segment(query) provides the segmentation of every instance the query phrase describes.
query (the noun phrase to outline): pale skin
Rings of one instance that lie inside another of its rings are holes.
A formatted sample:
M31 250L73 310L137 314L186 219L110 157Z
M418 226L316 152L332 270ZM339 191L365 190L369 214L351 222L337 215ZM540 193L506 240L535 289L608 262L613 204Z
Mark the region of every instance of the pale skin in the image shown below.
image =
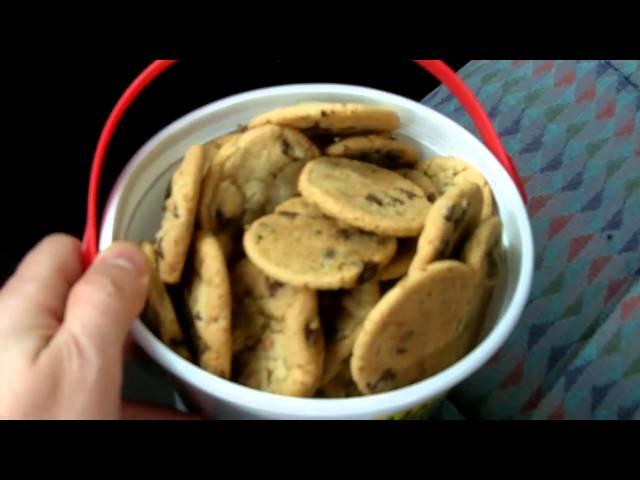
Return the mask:
M47 237L30 251L0 291L0 386L0 419L171 419L192 418L178 412L121 400L125 346L130 347L129 330L142 309L146 300L149 277L145 258L135 245L119 242L101 254L83 274L81 266L81 246L79 240L66 235L56 234Z

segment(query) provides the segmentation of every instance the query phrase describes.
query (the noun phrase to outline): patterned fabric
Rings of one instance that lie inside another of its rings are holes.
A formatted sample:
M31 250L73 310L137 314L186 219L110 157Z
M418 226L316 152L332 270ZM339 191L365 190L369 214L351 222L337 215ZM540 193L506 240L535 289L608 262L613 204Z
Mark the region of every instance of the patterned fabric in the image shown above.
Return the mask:
M479 372L451 393L448 400L438 411L435 418L451 418L616 419L640 419L640 61L515 61L473 61L458 72L486 108L523 178L530 198L528 206L536 243L536 273L529 303L517 328L503 349ZM476 133L469 118L446 88L440 88L425 98L424 103Z

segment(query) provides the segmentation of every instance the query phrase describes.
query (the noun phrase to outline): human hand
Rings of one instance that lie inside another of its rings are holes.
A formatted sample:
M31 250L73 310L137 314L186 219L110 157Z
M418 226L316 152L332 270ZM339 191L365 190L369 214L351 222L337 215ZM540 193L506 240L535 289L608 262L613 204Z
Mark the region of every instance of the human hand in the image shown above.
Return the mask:
M101 254L84 274L81 265L81 245L77 239L57 233L46 238L27 254L14 274L0 291L0 418L15 419L113 419L126 418L169 419L192 418L173 411L121 401L124 349L130 327L143 308L146 300L149 277L146 259L136 246L128 243L117 243Z

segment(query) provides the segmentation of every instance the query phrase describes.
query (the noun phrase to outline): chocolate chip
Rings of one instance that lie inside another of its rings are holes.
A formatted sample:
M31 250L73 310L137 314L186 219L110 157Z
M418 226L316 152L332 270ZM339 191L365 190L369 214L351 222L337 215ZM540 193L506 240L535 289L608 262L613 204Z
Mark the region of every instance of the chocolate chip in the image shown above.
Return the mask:
M390 195L387 197L391 200L390 201L391 206L400 206L404 205L404 201L401 201L403 200L397 198Z
M417 197L418 195L413 192L402 188L398 188L398 190L404 194L409 200L411 200Z
M282 153L286 156L290 158L295 158L295 152L292 146L284 136L280 138L280 145Z
M353 234L353 230L347 229L339 229L337 232L338 235L342 238L346 240L349 240Z
M316 343L320 336L320 332L318 324L314 321L307 323L305 330L305 338L308 344L312 345Z
M443 216L444 220L450 223L454 221L455 215L455 206L451 205L447 205L444 210L444 212Z
M264 239L263 235L259 234L258 234L256 238L256 241L259 242Z
M379 387L385 386L382 384L392 381L396 379L396 373L391 369L385 369L379 378L375 382L371 383L367 383L367 387L372 391L378 391Z
M270 296L274 296L284 285L284 284L278 281L269 279L267 280L268 284L268 287Z
M278 211L277 214L286 218L292 219L297 217L299 214L295 212L283 211Z
M221 209L216 209L215 214L217 228L225 230L224 229L229 226L230 220L224 213Z
M359 284L363 284L374 278L377 274L379 265L375 262L365 261L361 272L358 278L357 283Z
M397 347L396 349L396 353L400 355L407 353L408 350L406 348L402 347Z
M460 207L455 218L454 219L454 225L457 229L460 225L464 220L466 216L468 209L468 203L464 202Z
M383 202L380 198L375 195L370 193L365 197L366 200L379 206L383 206Z
M430 203L434 203L436 201L437 197L436 193L430 192L427 194L427 198Z
M175 218L179 218L180 217L179 212L179 210L177 206L174 206L172 213Z
M325 110L321 110L321 117L323 117L323 118L328 116L328 114Z
M336 254L335 250L331 248L326 248L323 253L323 257L326 259L332 259L334 258Z
M369 239L371 241L373 241L380 237L377 234L358 229L354 229L354 231L358 236Z

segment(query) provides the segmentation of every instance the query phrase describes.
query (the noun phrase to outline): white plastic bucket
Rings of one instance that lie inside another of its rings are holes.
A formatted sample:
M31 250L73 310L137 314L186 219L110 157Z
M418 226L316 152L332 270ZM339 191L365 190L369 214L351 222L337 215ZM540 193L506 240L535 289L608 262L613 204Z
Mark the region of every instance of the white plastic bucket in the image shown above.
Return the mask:
M233 130L256 115L272 109L305 101L356 102L388 105L400 115L402 125L398 133L422 149L425 159L437 154L465 159L482 172L491 185L504 226L503 243L506 254L506 266L495 292L482 340L473 351L447 369L418 383L386 393L346 399L307 399L286 397L258 391L214 376L176 355L150 332L140 320L134 324L133 335L138 344L169 373L184 400L207 416L215 418L259 419L366 419L397 418L408 412L423 412L431 408L453 388L482 367L505 342L518 322L530 292L534 262L534 249L530 223L524 203L514 183L492 153L474 136L458 124L424 105L390 93L363 87L333 84L302 84L261 89L233 96L211 103L179 119L158 133L138 151L120 175L109 198L100 230L99 249L104 250L115 240L139 241L152 238L160 223L164 195L172 173L190 145L205 142Z

